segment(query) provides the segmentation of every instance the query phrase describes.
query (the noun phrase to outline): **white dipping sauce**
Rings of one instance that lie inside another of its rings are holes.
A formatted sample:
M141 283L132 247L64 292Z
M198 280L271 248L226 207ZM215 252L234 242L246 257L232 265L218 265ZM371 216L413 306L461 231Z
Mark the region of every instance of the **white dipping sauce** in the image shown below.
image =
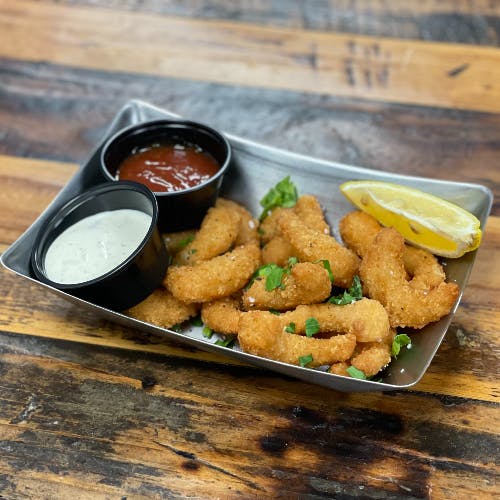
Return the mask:
M45 258L44 264L46 276L52 281L63 284L75 284L91 280L101 276L114 269L127 259L138 247L150 228L152 217L138 210L125 209L106 211L82 219L62 232L53 242L48 249Z

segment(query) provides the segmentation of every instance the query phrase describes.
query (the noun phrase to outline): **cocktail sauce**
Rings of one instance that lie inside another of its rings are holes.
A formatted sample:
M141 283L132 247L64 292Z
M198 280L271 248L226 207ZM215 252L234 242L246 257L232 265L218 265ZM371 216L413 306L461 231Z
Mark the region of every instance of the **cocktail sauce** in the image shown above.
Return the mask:
M156 144L136 150L122 162L117 172L117 179L122 180L129 180L144 184L154 192L171 192L183 190L201 184L216 174L219 169L219 165L213 157L198 146L190 143L173 143L171 144Z

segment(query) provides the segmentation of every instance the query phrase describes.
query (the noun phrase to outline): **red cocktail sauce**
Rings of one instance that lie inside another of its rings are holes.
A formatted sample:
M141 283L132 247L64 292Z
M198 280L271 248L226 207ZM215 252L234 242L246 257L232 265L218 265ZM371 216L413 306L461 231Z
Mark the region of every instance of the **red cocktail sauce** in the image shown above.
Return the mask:
M122 180L128 180L142 183L154 192L170 192L183 190L201 184L213 176L219 169L219 165L213 157L196 145L185 143L177 143L175 144L155 144L135 151L123 161L117 172L117 179Z

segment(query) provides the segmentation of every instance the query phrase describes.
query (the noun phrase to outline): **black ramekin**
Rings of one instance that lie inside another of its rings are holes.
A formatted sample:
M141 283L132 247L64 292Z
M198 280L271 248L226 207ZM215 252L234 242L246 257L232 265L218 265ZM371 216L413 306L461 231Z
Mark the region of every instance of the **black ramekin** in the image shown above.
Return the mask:
M148 188L138 183L127 181L101 184L70 200L51 217L40 230L35 241L31 256L31 267L36 277L41 281L53 287L98 305L117 311L122 311L131 307L142 301L156 288L161 284L168 266L168 257L166 249L157 227L158 209L156 198ZM63 284L52 281L45 274L44 261L47 250L56 237L69 227L84 218L105 211L111 211L118 209L132 209L139 210L151 216L152 220L147 234L134 252L126 260L109 272L97 278L85 282L73 284Z
M105 178L112 181L117 181L117 171L121 163L137 149L168 141L177 140L197 145L213 156L219 165L219 169L216 174L206 181L196 186L184 190L172 192L154 192L158 202L159 212L158 226L161 232L177 231L199 227L202 220L208 209L213 206L218 195L224 175L230 164L231 158L231 147L229 141L221 134L212 128L197 122L181 120L156 120L135 125L120 131L109 139L103 147L101 154L101 169Z

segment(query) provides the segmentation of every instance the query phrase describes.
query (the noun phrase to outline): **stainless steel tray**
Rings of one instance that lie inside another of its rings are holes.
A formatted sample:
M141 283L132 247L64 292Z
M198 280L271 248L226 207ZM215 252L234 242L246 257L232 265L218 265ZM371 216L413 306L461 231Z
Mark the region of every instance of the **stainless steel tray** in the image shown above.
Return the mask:
M1 261L6 268L99 315L118 323L186 343L204 350L218 352L245 362L309 382L342 391L388 391L409 388L418 382L430 364L451 322L455 309L450 315L412 335L412 350L404 349L398 358L385 371L380 382L355 379L331 374L318 370L293 366L244 353L240 351L237 345L231 349L213 344L217 338L208 339L202 336L201 327L188 326L181 333L157 327L90 303L41 283L35 279L30 270L30 253L36 235L43 222L66 201L94 185L106 181L99 173L99 153L105 139L124 127L147 120L177 116L143 102L134 100L129 102L118 112L101 143L86 162L27 231L3 253ZM252 142L226 133L233 147L234 159L223 185L223 195L243 204L254 214L260 214L259 201L269 188L289 174L301 194L309 193L317 195L321 203L326 209L327 219L337 237L338 220L354 207L343 197L338 188L343 181L354 179L371 179L388 180L415 187L440 196L461 206L475 214L484 226L492 205L492 194L488 188L476 184L451 182L386 173L303 156ZM471 271L475 257L475 251L459 259L450 260L445 264L448 279L459 284L461 297Z

